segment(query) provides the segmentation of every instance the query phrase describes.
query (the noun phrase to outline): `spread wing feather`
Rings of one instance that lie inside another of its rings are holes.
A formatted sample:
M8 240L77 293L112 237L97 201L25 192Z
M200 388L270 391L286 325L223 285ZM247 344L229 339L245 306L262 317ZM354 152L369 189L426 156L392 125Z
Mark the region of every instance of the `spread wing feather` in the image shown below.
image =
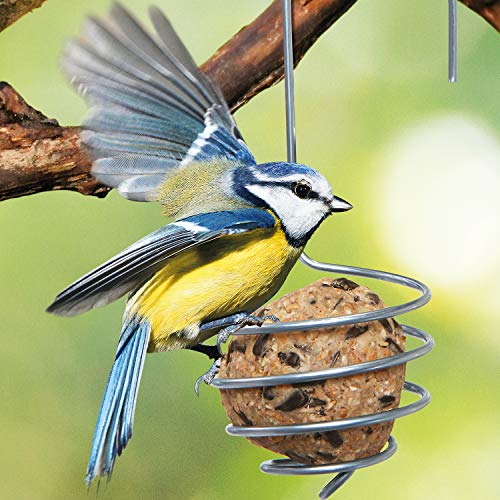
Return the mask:
M105 305L138 288L164 266L166 260L184 251L224 236L243 233L257 229L272 229L275 224L275 219L269 212L257 209L242 209L229 211L200 214L170 224L146 236L75 282L59 294L46 311L61 315L70 316L82 313L99 306Z
M81 138L96 160L92 170L93 175L108 186L116 187L124 197L140 201L148 201L154 198L158 187L173 168L190 162L222 157L253 165L255 160L242 138L221 93L200 71L168 20L157 8L151 8L150 15L157 36L150 35L120 4L114 4L107 20L89 18L84 27L82 38L68 43L63 60L63 68L90 105Z

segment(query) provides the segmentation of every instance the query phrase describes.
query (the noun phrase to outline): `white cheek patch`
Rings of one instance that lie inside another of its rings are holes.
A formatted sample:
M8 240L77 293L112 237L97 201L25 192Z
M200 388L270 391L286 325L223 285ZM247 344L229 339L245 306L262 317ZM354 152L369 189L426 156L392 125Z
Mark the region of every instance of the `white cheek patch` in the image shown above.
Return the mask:
M251 185L246 187L250 192L267 203L277 215L287 233L293 238L301 238L311 231L325 216L327 209L321 201L313 199L300 199L287 188L274 186Z

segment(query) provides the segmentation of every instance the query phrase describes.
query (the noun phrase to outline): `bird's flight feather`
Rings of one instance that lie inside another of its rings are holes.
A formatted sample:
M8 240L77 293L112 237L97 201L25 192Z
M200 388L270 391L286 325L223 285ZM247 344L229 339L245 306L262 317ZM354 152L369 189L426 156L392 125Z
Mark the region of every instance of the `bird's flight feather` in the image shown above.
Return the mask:
M242 139L225 101L219 92L199 70L169 22L158 9L152 8L150 13L157 37L151 36L120 4L113 4L108 21L91 18L87 21L82 39L68 43L63 60L63 68L91 107L83 126L81 138L96 159L91 173L108 186L116 187L124 197L139 201L150 201L155 199L158 188L170 171L178 165L187 165L192 161L224 157L244 163L255 164L253 156Z
M273 228L276 222L274 217L266 211L257 209L242 209L222 212L198 214L168 225L143 238L97 268L81 278L61 292L47 310L60 315L72 316L109 303L132 291L163 267L168 259L184 251L224 236L243 233L257 229Z

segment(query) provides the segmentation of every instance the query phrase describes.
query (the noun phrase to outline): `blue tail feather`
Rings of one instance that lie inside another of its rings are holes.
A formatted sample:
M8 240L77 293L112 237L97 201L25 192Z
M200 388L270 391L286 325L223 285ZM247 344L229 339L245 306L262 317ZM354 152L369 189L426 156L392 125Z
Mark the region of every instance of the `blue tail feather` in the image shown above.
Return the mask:
M92 445L92 450L87 469L86 480L88 487L95 477L108 476L112 473L116 456L121 454L131 437L137 394L150 334L150 323L135 316L124 323L115 360L108 381L98 417Z

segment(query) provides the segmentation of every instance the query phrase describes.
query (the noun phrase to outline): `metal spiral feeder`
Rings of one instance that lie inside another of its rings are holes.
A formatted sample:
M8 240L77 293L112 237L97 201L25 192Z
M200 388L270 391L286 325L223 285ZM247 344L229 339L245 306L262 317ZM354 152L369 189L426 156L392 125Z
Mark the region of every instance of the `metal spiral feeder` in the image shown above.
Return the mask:
M364 313L318 319L268 324L258 327L245 327L234 335L250 335L279 334L306 330L336 327L391 318L417 309L428 303L431 297L431 291L424 283L412 278L387 272L356 267L318 262L303 254L300 259L305 265L313 269L331 273L344 274L389 282L416 290L421 293L418 298L402 304ZM404 334L423 342L420 346L400 354L344 367L282 375L241 378L225 378L217 376L211 385L219 389L236 389L304 383L355 375L400 365L421 357L431 351L434 346L434 339L427 333L413 326L402 325ZM414 382L405 381L403 389L418 396L417 401L398 408L371 414L337 420L303 424L258 427L227 425L226 430L230 435L250 438L305 434L352 428L391 421L419 411L430 402L430 392ZM307 465L288 459L265 460L260 467L263 473L278 475L296 475L337 474L319 493L319 498L324 499L329 497L343 485L353 474L355 470L381 463L391 457L397 451L397 442L391 434L385 448L372 456L352 461L322 465ZM288 162L296 162L293 66L292 17L291 0L283 0L283 22ZM457 68L457 37L456 0L448 0L449 12L449 33L448 72L449 82L456 82Z
M277 334L305 330L329 328L391 318L417 309L425 305L431 298L430 289L422 283L412 278L382 271L317 262L304 254L301 258L303 263L315 270L351 275L391 282L417 290L422 294L416 299L402 304L364 313L311 320L266 324L261 327L248 327L239 331L234 335ZM403 353L380 359L342 367L283 375L242 378L228 378L216 377L211 384L219 389L236 389L311 382L360 374L404 364L428 353L435 346L431 336L422 330L402 324L404 334L422 341L421 346ZM338 420L313 423L264 427L256 427L228 425L225 430L231 435L253 438L258 437L291 435L340 430L390 421L416 412L425 407L430 401L430 394L426 389L414 383L405 381L404 390L419 395L418 400L405 406L372 414ZM389 458L396 452L397 446L396 440L391 435L385 449L376 454L363 459L326 465L306 465L287 459L267 460L260 465L261 471L269 474L288 475L337 474L319 493L320 499L326 499L331 495L352 476L355 470L377 464Z

